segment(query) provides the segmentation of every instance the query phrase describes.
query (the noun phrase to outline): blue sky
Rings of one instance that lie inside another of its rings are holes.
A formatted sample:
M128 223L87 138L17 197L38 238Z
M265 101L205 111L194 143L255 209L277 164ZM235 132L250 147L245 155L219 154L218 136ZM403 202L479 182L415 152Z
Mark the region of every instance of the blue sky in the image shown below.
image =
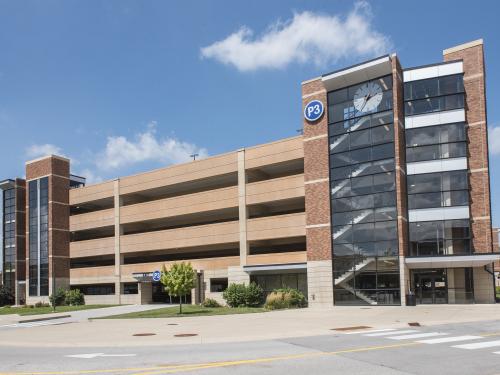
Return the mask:
M500 196L494 187L500 185L500 109L494 105L500 97L500 26L497 19L500 3L486 0L478 7L462 1L376 1L364 3L344 1L179 1L43 1L0 1L0 178L23 176L24 160L55 151L72 158L74 173L84 174L94 182L186 160L190 154L211 155L294 135L301 126L300 82L326 72L388 52L396 52L405 67L442 61L442 49L484 37L486 52L489 127L492 135L491 166L494 221L499 226Z

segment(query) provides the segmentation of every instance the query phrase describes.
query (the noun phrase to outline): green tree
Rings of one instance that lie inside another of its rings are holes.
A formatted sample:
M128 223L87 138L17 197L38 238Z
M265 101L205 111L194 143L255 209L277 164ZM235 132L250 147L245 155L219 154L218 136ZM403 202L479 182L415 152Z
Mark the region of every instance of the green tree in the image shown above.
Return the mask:
M188 295L195 286L196 274L190 263L181 262L173 264L171 268L167 271L164 265L162 268L161 281L166 292L175 297L179 297L180 301L180 309L179 313L182 314L182 297Z

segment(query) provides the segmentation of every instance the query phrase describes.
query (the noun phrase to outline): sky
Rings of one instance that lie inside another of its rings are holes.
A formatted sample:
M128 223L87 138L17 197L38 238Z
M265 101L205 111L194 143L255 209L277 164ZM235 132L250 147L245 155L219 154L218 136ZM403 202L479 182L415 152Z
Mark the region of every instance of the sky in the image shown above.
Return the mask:
M500 223L500 163L500 108L494 104L500 102L500 39L500 1L482 1L479 7L468 1L348 1L344 0L304 1L214 1L46 0L42 1L0 0L0 179L24 175L24 161L52 153L67 156L72 160L72 172L86 177L92 183L190 160L192 154L204 157L295 135L302 126L300 82L327 72L390 52L396 52L405 67L441 62L443 49L480 38L485 40L492 197L494 224Z

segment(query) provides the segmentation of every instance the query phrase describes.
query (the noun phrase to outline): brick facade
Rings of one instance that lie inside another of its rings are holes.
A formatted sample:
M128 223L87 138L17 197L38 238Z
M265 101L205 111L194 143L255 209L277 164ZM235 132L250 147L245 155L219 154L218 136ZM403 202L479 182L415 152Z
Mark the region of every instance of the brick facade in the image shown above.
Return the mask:
M70 270L70 260L69 245L70 241L69 224L69 187L70 167L68 159L55 156L51 156L26 163L26 175L28 181L44 177L48 177L48 239L49 264L49 294L52 293L54 273L56 288L69 286ZM27 219L26 224L26 271L28 276L29 254L29 223ZM26 205L29 201L29 189L26 195ZM29 284L27 281L27 288Z
M466 120L468 124L467 132L470 193L471 227L473 248L476 252L483 253L492 251L490 192L489 169L488 142L486 108L484 52L482 42L464 45L459 48L444 51L444 61L462 60L464 68L464 84L466 95Z

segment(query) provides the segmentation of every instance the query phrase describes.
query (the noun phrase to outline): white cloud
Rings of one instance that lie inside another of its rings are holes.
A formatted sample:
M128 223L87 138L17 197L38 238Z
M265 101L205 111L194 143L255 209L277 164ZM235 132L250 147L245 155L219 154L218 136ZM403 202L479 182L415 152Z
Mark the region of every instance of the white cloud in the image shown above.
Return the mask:
M488 137L489 141L489 150L492 155L500 155L500 126L496 126L498 127L490 127L489 129L489 133Z
M308 12L296 13L291 20L284 22L278 21L273 24L260 37L254 37L251 29L245 26L226 38L201 49L201 55L205 58L212 58L224 64L234 66L241 71L251 71L263 68L269 68L273 69L282 68L293 62L304 63L312 62L319 66L323 66L334 63L343 58L381 55L390 49L391 43L388 37L375 30L373 26L370 5L364 1L359 1L355 5L353 10L345 17Z
M146 131L137 135L135 140L130 140L123 136L108 137L106 148L97 158L97 166L104 170L116 169L133 164L146 161L153 161L168 164L185 162L191 160L191 155L197 153L199 158L203 158L208 155L207 150L190 143L184 142L174 138L168 137L161 139L156 136L156 122L151 122Z
M29 158L35 158L42 157L50 155L55 155L64 156L62 152L62 149L52 144L43 144L39 145L33 144L35 145L32 145L26 149L26 156Z

